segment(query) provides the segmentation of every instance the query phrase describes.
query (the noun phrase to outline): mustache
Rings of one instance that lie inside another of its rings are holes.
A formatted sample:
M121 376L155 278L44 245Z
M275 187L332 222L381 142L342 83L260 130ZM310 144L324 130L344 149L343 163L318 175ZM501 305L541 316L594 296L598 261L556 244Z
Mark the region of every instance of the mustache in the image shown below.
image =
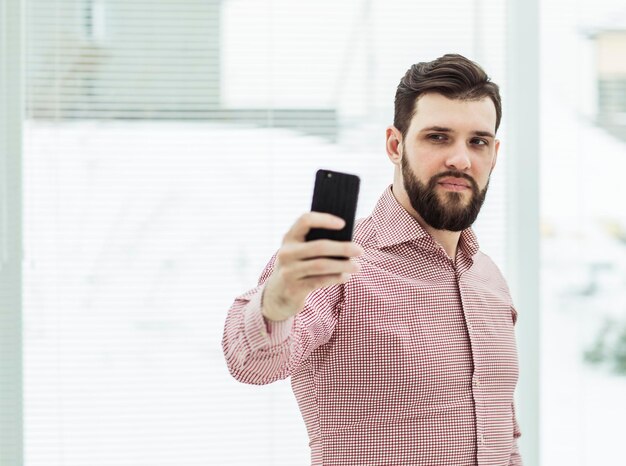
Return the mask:
M472 189L476 192L480 191L479 190L477 182L468 174L453 170L449 170L438 174L432 177L429 183L433 187L440 179L448 177L452 177L461 178L467 180L471 185Z

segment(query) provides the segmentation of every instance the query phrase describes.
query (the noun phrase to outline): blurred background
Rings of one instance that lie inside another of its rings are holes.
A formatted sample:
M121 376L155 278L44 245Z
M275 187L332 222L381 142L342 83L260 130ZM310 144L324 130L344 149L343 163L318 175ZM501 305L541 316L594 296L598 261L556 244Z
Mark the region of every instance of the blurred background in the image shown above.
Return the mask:
M444 0L433 2L354 0L23 0L24 65L23 174L23 338L24 464L31 466L307 465L310 459L307 435L288 380L262 387L242 385L229 376L220 347L224 321L234 297L255 286L260 273L295 217L309 209L315 170L321 167L356 173L363 179L358 217L367 216L394 173L384 151L384 131L393 119L393 100L397 83L410 65L454 51L481 63L504 95L501 151L485 206L476 227L481 245L508 277L517 265L507 260L507 218L514 206L505 189L515 173L507 168L507 64L517 58L506 53L506 3L498 0ZM626 199L621 189L626 171L626 8L622 0L540 0L540 133L516 135L539 146L540 182L540 330L532 337L540 340L540 465L622 465L626 392Z

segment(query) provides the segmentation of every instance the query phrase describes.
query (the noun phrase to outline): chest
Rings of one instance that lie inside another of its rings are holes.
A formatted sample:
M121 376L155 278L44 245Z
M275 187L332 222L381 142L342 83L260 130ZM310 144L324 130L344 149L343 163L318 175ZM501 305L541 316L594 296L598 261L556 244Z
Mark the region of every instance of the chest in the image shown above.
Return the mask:
M480 281L473 277L459 277L453 271L426 277L408 276L379 270L364 274L359 281L353 281L345 291L345 297L339 313L339 320L331 341L323 348L318 362L323 373L330 371L330 379L341 380L350 386L376 393L384 392L392 396L408 393L418 401L443 402L451 398L466 396L476 376L499 391L513 392L517 379L517 361L511 305L507 295L493 289L488 280Z

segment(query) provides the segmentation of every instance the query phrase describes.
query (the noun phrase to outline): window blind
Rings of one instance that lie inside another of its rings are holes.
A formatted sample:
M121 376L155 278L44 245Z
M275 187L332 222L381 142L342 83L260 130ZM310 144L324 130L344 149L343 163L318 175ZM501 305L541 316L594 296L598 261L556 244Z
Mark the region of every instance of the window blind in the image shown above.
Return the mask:
M218 107L219 101L221 0L175 2L171 1L73 0L40 1L27 1L27 29L29 57L29 115L39 119L196 119Z
M448 0L426 6L412 2L255 0L205 1L177 0L26 0L26 118L24 131L25 243L25 453L27 466L140 465L309 465L308 436L287 380L263 387L241 385L229 376L220 348L226 312L235 297L256 285L259 274L295 217L309 209L315 169L323 167L356 173L363 178L358 217L367 216L394 173L384 151L384 129L393 121L393 98L398 81L410 65L454 51L478 60L504 89L504 12L501 2ZM477 229L482 246L506 272L504 260L505 214L504 181L506 154L503 149Z

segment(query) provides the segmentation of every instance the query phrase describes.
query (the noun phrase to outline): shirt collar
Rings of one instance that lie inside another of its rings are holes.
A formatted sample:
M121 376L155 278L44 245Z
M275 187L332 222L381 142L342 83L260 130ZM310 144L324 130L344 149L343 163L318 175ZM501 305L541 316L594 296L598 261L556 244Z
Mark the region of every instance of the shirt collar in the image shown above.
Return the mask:
M393 193L390 185L385 190L375 206L372 216L376 231L378 248L383 248L411 241L416 242L431 249L439 249L440 247L430 235L408 211L398 202ZM470 258L478 252L479 248L477 237L470 227L461 232L459 243L459 249Z

